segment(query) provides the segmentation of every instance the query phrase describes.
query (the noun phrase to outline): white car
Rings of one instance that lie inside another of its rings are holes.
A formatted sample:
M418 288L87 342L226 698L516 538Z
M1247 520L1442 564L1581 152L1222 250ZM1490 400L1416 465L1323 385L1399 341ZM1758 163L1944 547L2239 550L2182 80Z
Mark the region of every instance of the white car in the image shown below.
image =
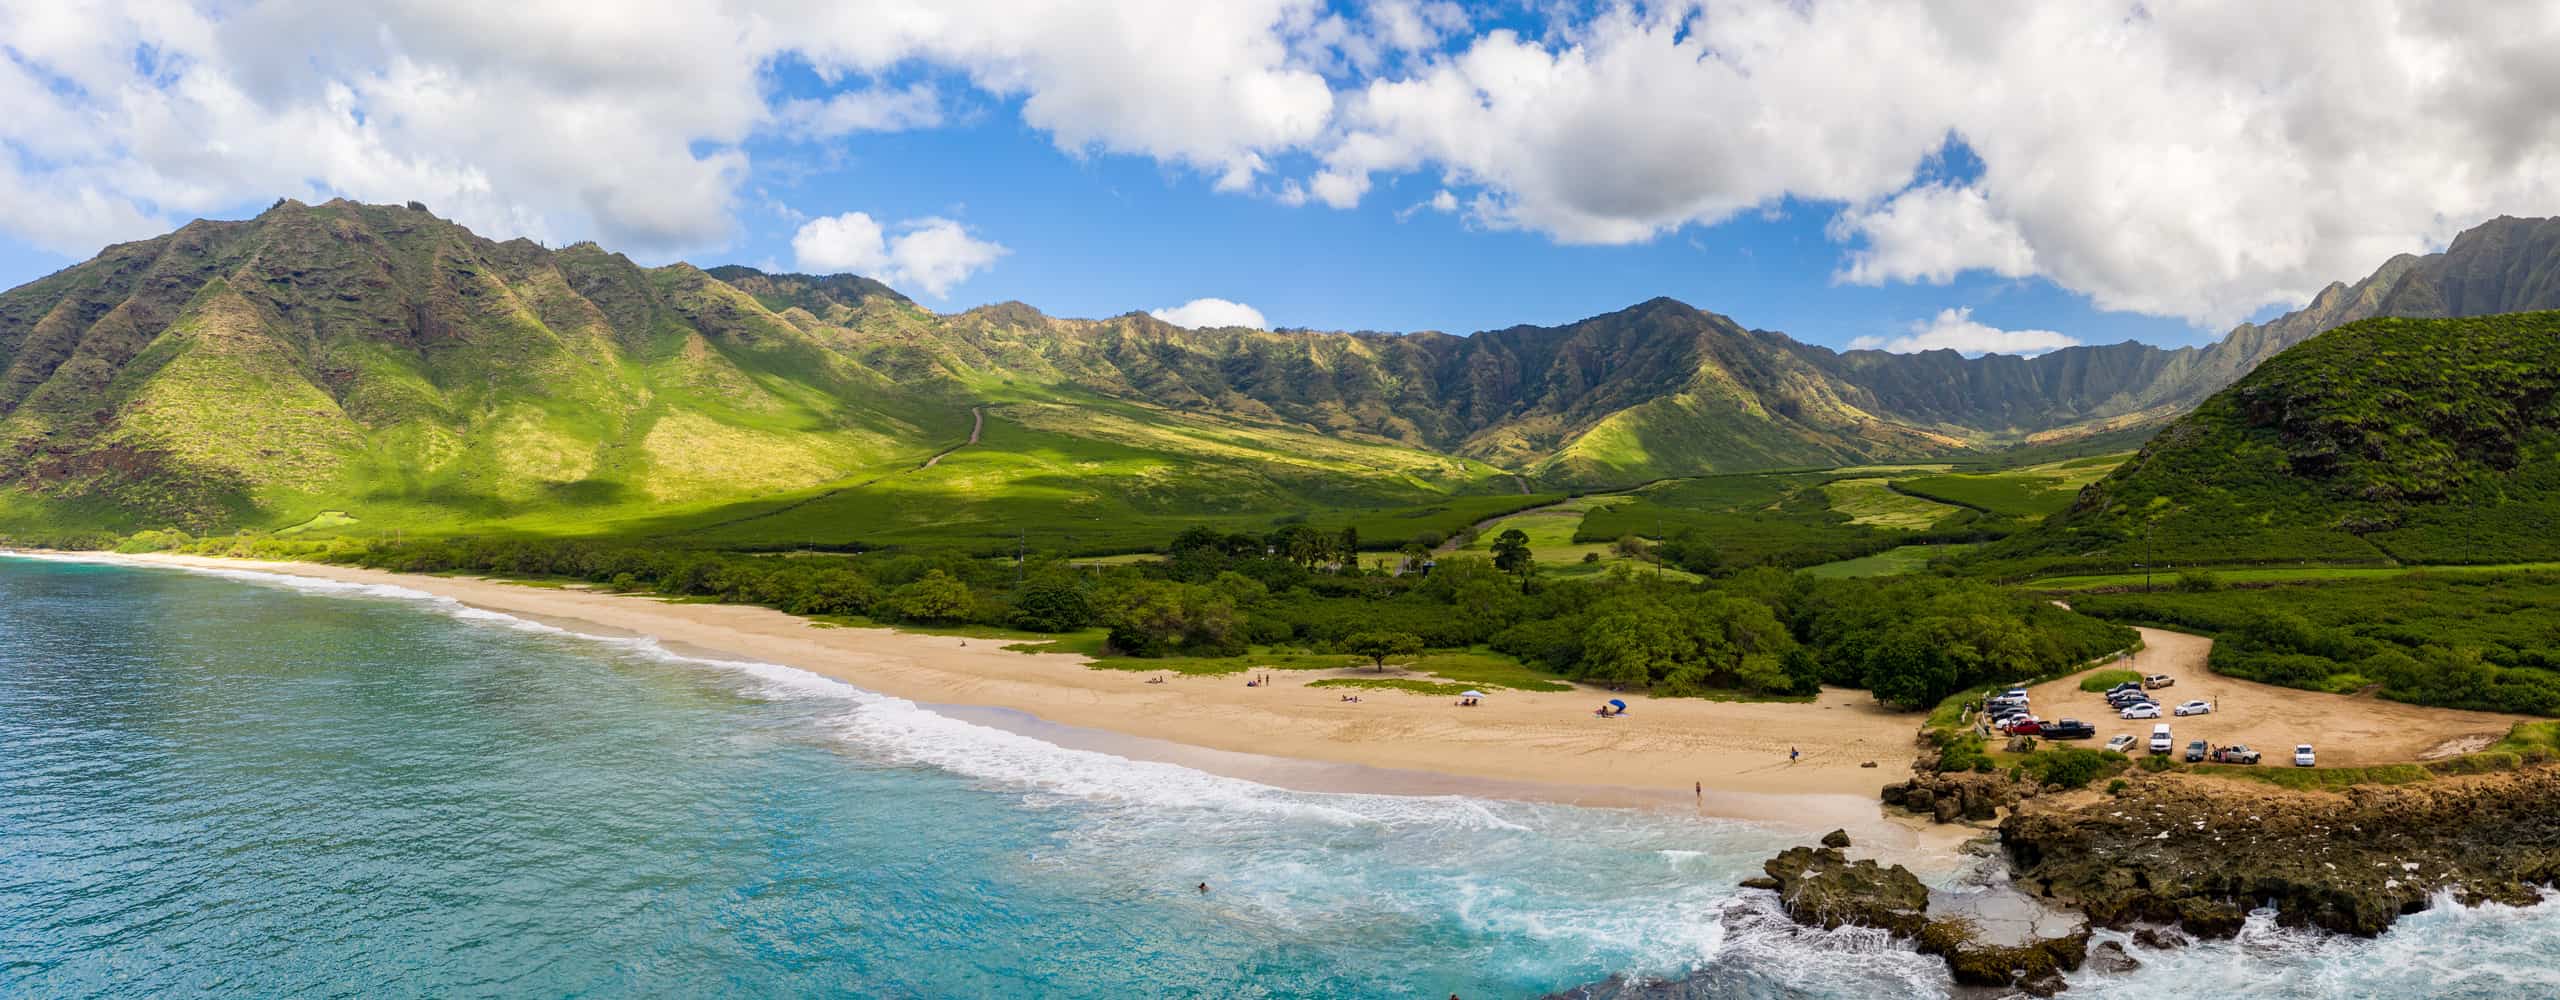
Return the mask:
M2178 716L2185 716L2209 714L2212 710L2212 704L2202 700L2193 700L2176 706L2174 713Z
M2161 713L2158 705L2152 703L2136 704L2121 711L2120 718L2127 720L2152 719L2160 719Z
M2169 723L2157 723L2154 728L2148 742L2148 749L2154 754L2166 754L2172 752L2176 746Z
M2109 739L2104 746L2109 751L2121 753L2128 751L2134 746L2136 739L2132 734L2119 734Z
M2293 758L2294 765L2298 767L2314 767L2316 762L2314 747L2308 743L2295 747Z

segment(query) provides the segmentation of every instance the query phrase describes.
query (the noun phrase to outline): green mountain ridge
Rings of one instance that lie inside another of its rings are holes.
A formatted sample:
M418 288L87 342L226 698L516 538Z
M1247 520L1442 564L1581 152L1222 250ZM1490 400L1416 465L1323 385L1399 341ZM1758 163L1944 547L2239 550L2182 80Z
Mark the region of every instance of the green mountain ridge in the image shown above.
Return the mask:
M2339 327L2281 353L2164 430L2123 466L2083 491L2072 506L2037 528L1986 547L1979 558L2023 573L2152 565L2193 567L2248 563L2510 563L2560 559L2560 311L2447 319L2374 318Z
M2289 342L2376 310L2475 310L2552 297L2553 226L2499 219L2432 258L2402 258L2357 286L2334 286L2304 311L2198 350L2109 344L2028 358L1829 351L1663 298L1560 327L1512 327L1469 335L1181 329L1139 312L1100 320L1054 318L1018 302L937 315L871 278L674 265L646 269L588 242L560 249L482 239L421 207L283 202L250 221L200 221L0 294L0 530L283 527L338 510L377 528L664 532L746 544L738 524L823 544L858 544L965 528L989 539L1032 512L1071 511L1090 539L1184 518L1261 519L1324 510L1456 509L1448 501L1721 472L1915 459L2134 429L2166 418ZM981 417L986 439L927 467L927 459L965 442Z

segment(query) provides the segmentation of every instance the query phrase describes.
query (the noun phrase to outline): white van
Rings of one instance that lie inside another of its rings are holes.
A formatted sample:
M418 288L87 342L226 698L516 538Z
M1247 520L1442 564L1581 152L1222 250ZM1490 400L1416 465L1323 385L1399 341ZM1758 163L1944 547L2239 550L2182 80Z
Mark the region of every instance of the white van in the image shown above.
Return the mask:
M2171 753L2175 746L2170 723L2159 723L2154 726L2148 744L2149 751L2156 754Z

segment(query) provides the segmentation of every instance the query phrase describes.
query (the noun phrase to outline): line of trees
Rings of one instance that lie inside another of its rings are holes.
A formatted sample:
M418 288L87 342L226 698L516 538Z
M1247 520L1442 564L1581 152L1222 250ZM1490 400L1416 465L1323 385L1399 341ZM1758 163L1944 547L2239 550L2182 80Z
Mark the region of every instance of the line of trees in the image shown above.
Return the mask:
M919 626L984 625L1053 633L1102 629L1110 654L1129 657L1229 657L1260 648L1339 654L1376 667L1429 650L1491 649L1568 678L1668 695L1732 692L1807 696L1824 684L1866 688L1891 705L1920 707L1972 686L2044 673L2130 644L2130 631L1980 583L1940 578L1825 581L1761 567L1703 583L1666 580L1624 564L1589 580L1541 578L1526 536L1507 531L1494 539L1492 556L1448 553L1428 566L1363 567L1353 534L1290 526L1260 537L1191 530L1174 539L1164 560L1097 567L1042 557L1016 562L943 554L746 554L520 539L300 543L274 539L223 539L186 544L209 554L322 558L405 572L465 572L581 580L609 588L767 605L796 613Z

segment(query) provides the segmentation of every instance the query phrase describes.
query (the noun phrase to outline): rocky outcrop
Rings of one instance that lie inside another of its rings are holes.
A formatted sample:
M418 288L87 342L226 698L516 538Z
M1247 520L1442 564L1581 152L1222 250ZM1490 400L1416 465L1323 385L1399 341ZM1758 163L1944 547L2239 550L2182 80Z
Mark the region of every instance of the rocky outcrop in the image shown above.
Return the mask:
M1930 917L1930 889L1903 865L1881 866L1872 860L1847 858L1848 836L1838 830L1823 839L1826 846L1789 848L1764 864L1765 877L1750 879L1743 885L1777 892L1781 908L1797 923L1828 930L1846 926L1876 927L1912 941L1923 952L1940 956L1960 984L2017 989L2047 997L2063 988L2062 971L2078 969L2087 953L2089 933L2085 926L2065 936L2008 941L1992 940L1965 917Z
M1964 821L1989 821L1998 817L2000 811L2033 794L2033 787L2011 780L2004 774L1967 772L1937 773L1922 770L1904 782L1883 787L1881 794L1883 803L1945 823Z
M1797 847L1786 850L1763 865L1768 877L1745 882L1745 886L1775 890L1787 915L1799 923L1829 930L1848 925L1881 928L1906 937L1916 937L1927 921L1928 888L1903 866L1882 867L1872 860L1849 861L1838 847Z
M2491 901L2525 906L2539 900L2538 887L2560 884L2560 768L2542 767L2518 772L2446 778L2411 785L2350 787L2342 794L2293 792L2201 776L2159 776L2137 781L2116 799L2073 808L2027 808L2001 823L2001 839L2021 888L2072 906L2100 924L2170 923L2199 938L2232 937L2254 907L2273 906L2279 923L2363 936L2377 935L2402 915L2423 910L2442 891L2467 904Z
M1970 924L1962 920L1941 920L1928 922L1917 939L1922 951L1942 956L1959 985L2020 989L2037 996L2052 996L2063 988L2062 972L2079 969L2087 953L2090 933L2085 927L2069 935L2008 945L1983 941Z

